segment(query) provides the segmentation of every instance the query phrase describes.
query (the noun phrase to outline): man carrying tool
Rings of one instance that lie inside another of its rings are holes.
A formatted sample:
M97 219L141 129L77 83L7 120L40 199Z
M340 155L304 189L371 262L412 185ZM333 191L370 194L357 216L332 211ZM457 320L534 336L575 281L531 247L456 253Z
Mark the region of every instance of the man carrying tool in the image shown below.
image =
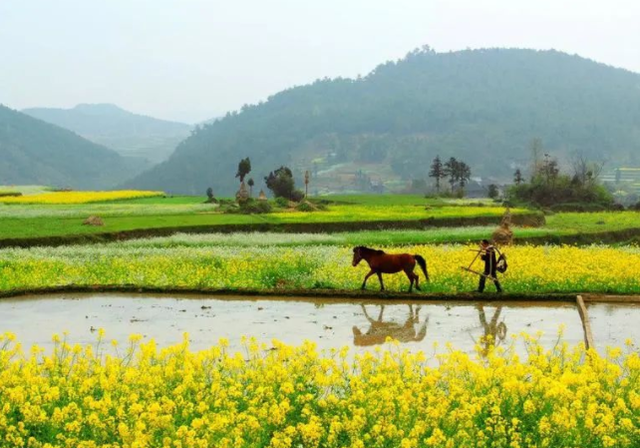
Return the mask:
M487 277L493 281L496 287L498 293L502 293L502 288L497 278L497 268L496 249L488 240L484 239L480 243L481 257L485 264L484 273L480 275L478 291L481 294L484 290Z

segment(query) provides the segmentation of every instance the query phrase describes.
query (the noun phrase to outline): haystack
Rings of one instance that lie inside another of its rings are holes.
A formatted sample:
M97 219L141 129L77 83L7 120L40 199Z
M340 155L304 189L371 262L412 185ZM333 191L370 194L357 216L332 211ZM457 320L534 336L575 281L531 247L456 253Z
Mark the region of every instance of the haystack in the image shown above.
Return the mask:
M240 183L240 188L236 194L236 201L239 203L243 203L247 201L250 197L250 193L244 181Z
M512 222L512 218L511 213L509 208L507 208L501 220L499 227L493 232L492 237L494 244L501 246L507 246L513 244L513 232L511 229Z
M93 215L89 217L83 221L83 225L98 226L104 226L104 223L101 217Z

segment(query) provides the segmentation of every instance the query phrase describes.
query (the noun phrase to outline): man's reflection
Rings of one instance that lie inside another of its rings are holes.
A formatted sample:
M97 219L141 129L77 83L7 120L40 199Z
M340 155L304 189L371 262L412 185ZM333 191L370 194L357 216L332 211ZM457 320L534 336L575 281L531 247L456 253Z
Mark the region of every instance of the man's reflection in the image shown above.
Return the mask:
M386 322L383 321L384 305L379 305L380 311L377 319L370 318L365 305L361 305L364 314L370 324L369 328L364 334L357 326L353 326L354 346L369 346L384 343L388 337L392 338L401 342L418 342L423 340L426 335L428 320L428 316L416 332L416 325L420 324L419 319L420 306L416 306L415 313L412 305L409 305L409 316L403 325L392 321Z
M504 322L505 321L499 322L502 306L497 306L495 311L490 321L488 321L484 307L482 304L478 304L477 307L479 314L479 318L484 334L479 343L481 347L481 352L483 356L487 356L492 346L496 347L505 340L507 333L507 328Z

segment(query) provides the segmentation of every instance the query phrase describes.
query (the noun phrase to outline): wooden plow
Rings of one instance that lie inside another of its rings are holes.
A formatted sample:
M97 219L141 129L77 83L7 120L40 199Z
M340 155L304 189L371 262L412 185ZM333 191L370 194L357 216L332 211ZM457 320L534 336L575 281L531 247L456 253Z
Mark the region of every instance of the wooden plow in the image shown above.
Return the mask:
M476 255L469 265L468 267L462 266L460 268L465 271L475 274L490 280L493 281L497 281L497 279L496 278L492 276L476 270L472 268L473 265L481 254L487 251L481 250L469 250L472 252L476 252ZM501 255L498 249L496 248L494 249Z

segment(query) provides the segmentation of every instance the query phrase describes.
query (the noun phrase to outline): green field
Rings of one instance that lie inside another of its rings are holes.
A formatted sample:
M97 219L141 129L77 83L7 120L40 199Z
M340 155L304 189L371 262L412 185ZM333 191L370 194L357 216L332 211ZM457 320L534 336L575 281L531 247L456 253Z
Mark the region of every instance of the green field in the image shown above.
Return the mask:
M463 201L428 200L420 196L336 196L322 202L329 202L325 211L307 212L277 208L273 213L259 215L231 214L222 212L217 204L205 204L203 197L161 197L76 205L34 205L8 204L0 205L0 240L15 239L34 239L52 237L62 237L147 230L150 237L157 230L226 230L245 230L338 231L353 231L375 227L379 224L391 229L404 227L485 225L498 223L504 211L503 207L480 201L467 202ZM82 221L93 214L103 218L105 225L100 227L84 226ZM523 209L512 209L515 217L531 215L535 219L536 213ZM299 229L295 226L307 226Z
M472 291L478 278L459 269L469 261L469 245L491 237L505 210L488 200L455 200L429 199L415 195L347 196L326 197L320 201L326 210L306 212L276 207L273 213L258 215L224 213L218 204L206 204L203 197L156 197L77 205L0 205L0 240L12 245L11 239L27 242L26 246L64 245L60 247L36 247L21 249L4 249L0 258L0 292L66 287L190 289L197 290L252 292L356 291L366 271L364 264L354 270L350 265L351 247L358 245L382 247L391 252L406 251L423 254L428 260L434 281L424 285L424 291L434 294L453 294ZM590 292L628 294L640 293L637 283L640 261L636 246L607 247L589 245L602 239L637 239L640 226L637 212L599 212L595 213L558 213L546 217L546 224L537 227L513 226L514 236L521 245L508 249L513 265L506 277L509 292L522 295ZM585 246L579 249L560 245L553 249L525 243L570 242L575 241ZM514 220L541 217L539 212L523 209L511 209ZM400 275L390 277L388 286L398 292L406 289L406 279ZM102 216L105 227L83 226L82 221L89 215ZM113 234L115 242L92 238L92 234ZM80 246L64 246L66 242L95 244Z
M300 233L331 233L322 240L338 241L342 244L396 245L403 244L462 243L490 237L504 210L488 200L427 199L417 195L368 195L354 196L345 195L322 198L327 204L327 211L306 212L278 208L271 214L251 215L222 213L218 204L204 204L204 197L184 196L156 197L77 205L44 205L0 204L0 244L9 245L18 240L25 245L48 245L51 238L59 238L58 244L66 242L92 242L134 237L161 236L182 232L205 232L282 231ZM539 243L547 242L588 244L594 242L615 243L637 241L640 234L640 214L632 211L621 212L561 213L545 216L546 224L540 227L517 227L515 231L516 241ZM99 227L82 225L83 220L92 214L102 217L106 225ZM515 217L539 213L523 209L512 209Z

